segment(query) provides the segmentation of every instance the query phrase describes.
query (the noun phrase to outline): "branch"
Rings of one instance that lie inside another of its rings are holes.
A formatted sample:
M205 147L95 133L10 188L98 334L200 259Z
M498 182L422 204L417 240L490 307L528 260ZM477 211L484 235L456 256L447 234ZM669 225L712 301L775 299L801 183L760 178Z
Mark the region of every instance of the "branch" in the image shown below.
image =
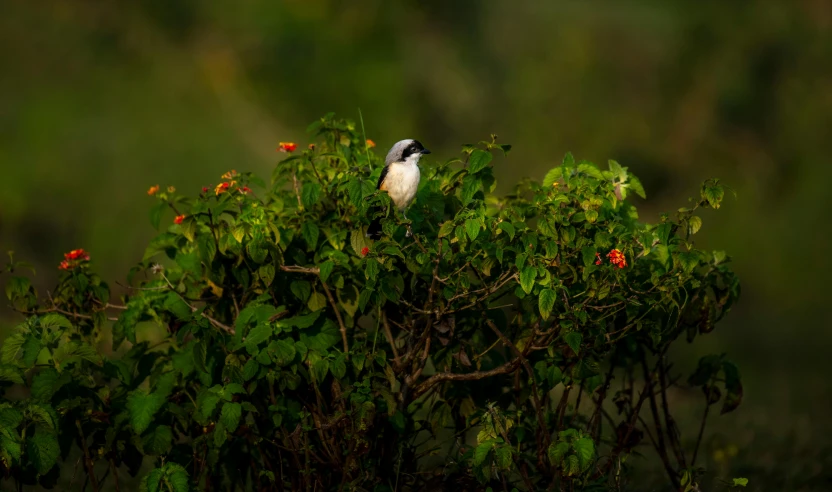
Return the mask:
M385 335L391 347L394 356L394 360L395 366L399 366L401 363L397 349L392 334L387 317L386 312L382 311L382 325L384 329Z
M548 448L550 441L549 433L543 416L541 403L538 394L538 388L534 378L534 374L530 365L526 359L524 354L511 342L506 338L494 323L494 322L485 316L485 312L483 312L484 319L489 327L517 357L521 362L531 380L532 390L532 395L536 409L539 426L544 438L545 448ZM536 335L533 331L531 339ZM541 448L539 454L545 452ZM542 463L542 455L539 457Z
M414 400L423 394L436 384L447 381L464 381L479 380L496 375L507 374L517 369L520 364L520 359L515 359L493 369L485 371L476 371L469 373L456 374L448 372L435 374L414 388L412 396Z
M344 354L348 358L349 347L347 338L346 329L344 322L341 316L337 305L334 299L330 290L325 282L321 278L321 283L324 290L326 294L335 313L337 320L339 324L342 338Z

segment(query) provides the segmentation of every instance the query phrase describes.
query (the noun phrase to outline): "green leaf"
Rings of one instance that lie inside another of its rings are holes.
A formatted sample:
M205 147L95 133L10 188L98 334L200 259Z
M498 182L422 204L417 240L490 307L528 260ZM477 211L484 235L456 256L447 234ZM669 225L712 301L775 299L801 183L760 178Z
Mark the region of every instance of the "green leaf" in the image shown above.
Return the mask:
M354 178L349 181L347 185L347 191L351 202L353 206L357 207L360 205L363 198L362 185L362 180L359 178Z
M372 258L366 259L365 274L366 279L368 280L377 278L380 271L380 264L376 259Z
M587 437L584 437L573 441L572 446L579 460L581 469L583 471L587 469L592 463L595 453L595 446L593 440Z
M0 361L5 364L9 364L16 360L18 355L21 351L23 345L27 338L26 334L22 333L15 333L7 337L0 348Z
M564 339L568 345L573 351L577 355L579 354L581 345L583 338L580 332L573 331L568 333L564 336Z
M550 444L550 445L547 451L548 457L550 461L553 466L558 466L561 462L563 458L569 450L569 444L563 440L559 442Z
M168 206L167 202L163 201L160 201L150 208L150 221L153 228L157 230L159 229L162 214Z
M354 253L358 256L362 256L361 252L363 248L371 246L371 242L364 234L361 230L356 231L352 231L350 234L350 243L353 249Z
M0 432L0 455L4 451L15 460L19 460L22 454L22 446L16 433L12 433Z
M288 327L295 328L304 329L312 326L319 317L321 313L319 310L305 315L297 316L278 321L277 325L282 328Z
M542 186L546 188L551 188L558 180L562 178L563 172L563 167L555 167L546 173L543 180Z
M475 195L479 190L481 182L478 178L474 175L469 174L463 178L463 182L462 187L460 198L463 204L467 206L473 199Z
M695 234L701 229L702 225L702 219L697 216L691 216L688 220L688 225L690 234Z
M582 256L582 260L584 267L589 268L596 260L596 250L594 246L588 246L581 249Z
M315 379L319 384L323 382L329 370L329 361L325 359L319 359L313 363L311 369Z
M245 344L250 353L261 343L269 339L274 334L274 330L270 324L260 324L251 330L245 338Z
M612 173L614 178L617 178L618 183L624 183L627 179L627 172L617 161L613 160L608 161L609 168Z
M147 431L142 437L142 446L145 453L153 455L160 455L167 454L171 448L172 438L173 438L171 428L166 425L159 425Z
M149 426L155 415L162 407L166 402L166 396L159 392L147 393L143 390L137 390L128 397L126 406L129 413L131 424L137 434L142 434Z
M6 292L8 299L13 301L16 297L24 295L27 293L32 283L28 279L24 277L12 276L9 280L6 286Z
M327 304L326 297L322 293L316 292L310 296L307 305L312 312L319 311L325 308Z
M59 373L53 368L47 368L37 374L33 379L31 389L31 396L34 400L47 402L50 401L54 393L60 388L59 381Z
M243 368L243 377L245 381L249 381L257 375L260 365L254 358L250 358L246 363Z
M566 475L569 476L576 475L580 473L580 465L579 458L575 454L571 454L566 457L563 463L563 467Z
M352 284L350 284L339 290L337 295L341 306L350 317L354 317L358 307L358 299L360 294L356 286Z
M646 194L642 184L638 178L630 173L628 180L629 189L634 192L643 199L646 199Z
M748 485L749 481L747 478L733 478L733 486L740 487L745 487Z
M275 266L272 264L266 264L261 266L258 270L258 275L263 282L266 287L270 286L274 279L276 272Z
M330 364L330 370L334 377L338 379L342 379L346 374L346 367L345 358L344 354L339 354Z
M489 152L479 149L473 151L470 157L468 165L468 169L470 174L475 174L483 169L488 166L494 156Z
M286 339L282 339L270 344L270 348L272 351L272 360L280 367L286 366L294 360L296 354L296 350L293 341Z
M181 465L171 462L167 462L164 467L165 473L167 477L167 482L170 486L171 492L189 492L190 488L190 479L188 473Z
M577 166L578 172L590 177L600 180L604 180L603 175L599 169L593 164L587 162L583 162Z
M508 234L510 239L513 240L516 232L514 226L509 222L505 221L498 223L498 228L502 230L507 234Z
M304 239L312 250L316 250L320 231L317 225L311 220L305 220L301 228L302 235Z
M480 224L479 220L475 219L467 219L465 222L465 229L467 234L472 241L475 240L479 233L480 229Z
M455 225L453 221L445 221L440 228L439 232L438 237L445 237L452 233L454 229Z
M526 266L520 273L519 277L521 286L524 292L527 294L531 293L534 286L535 281L537 274L537 268L532 266Z
M304 302L308 299L311 294L312 290L311 284L306 281L293 281L290 285L290 289L293 294L300 300Z
M40 318L40 326L46 328L59 328L72 329L73 327L72 323L65 317L63 315L54 313L49 313Z
M307 182L302 186L301 195L301 200L304 208L308 209L314 206L318 202L321 192L321 186L317 183L311 182Z
M489 453L492 449L493 445L491 441L486 441L475 448L473 457L473 461L474 465L481 465L486 459Z
M715 185L709 185L703 186L701 193L702 198L707 201L710 206L715 209L720 208L721 202L724 196L724 188L720 185L713 184Z
M507 446L500 446L496 447L494 451L498 467L502 469L507 470L511 468L512 464L512 448Z
M557 295L555 291L549 288L541 290L539 297L539 308L541 316L544 320L548 319L551 313L555 303Z
M223 405L221 413L220 420L231 434L233 433L238 427L242 411L242 406L238 403L228 402Z
M27 453L33 464L37 472L42 475L48 472L57 462L60 453L60 449L56 435L42 427L37 426L34 435L26 439L27 449Z
M319 265L320 273L320 277L323 282L326 282L332 272L334 268L334 262L331 260L329 260L324 262Z

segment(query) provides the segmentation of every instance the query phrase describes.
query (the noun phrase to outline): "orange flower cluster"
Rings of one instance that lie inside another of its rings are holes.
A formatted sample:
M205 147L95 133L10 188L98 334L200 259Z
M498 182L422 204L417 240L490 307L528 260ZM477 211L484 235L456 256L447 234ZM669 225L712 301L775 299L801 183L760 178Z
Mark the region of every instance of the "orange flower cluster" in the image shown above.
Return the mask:
M219 184L215 187L215 195L219 195L229 190L229 189L237 183L233 180L228 182L223 182Z
M238 174L236 170L232 169L231 171L227 172L221 176L221 179L230 180L231 180L238 175L236 174Z
M174 224L181 224L184 220L186 217L186 215L179 215L174 218Z
M375 142L373 140L367 139L366 142L366 144L368 148L372 148L376 146Z
M89 261L90 257L86 251L82 249L77 249L64 254L65 259L59 264L59 269L66 270L71 270L78 266L82 261Z
M288 142L281 142L280 141L278 151L286 153L286 152L290 153L296 150L297 146L297 144L296 143Z
M612 249L606 256L610 258L610 263L617 266L622 269L626 267L627 263L624 255L621 251L617 249Z
M160 189L159 185L153 185L155 186L151 186L147 192L148 195L151 196L155 195L159 190Z
M369 252L369 248L367 247L363 247L361 251L361 256L366 256Z

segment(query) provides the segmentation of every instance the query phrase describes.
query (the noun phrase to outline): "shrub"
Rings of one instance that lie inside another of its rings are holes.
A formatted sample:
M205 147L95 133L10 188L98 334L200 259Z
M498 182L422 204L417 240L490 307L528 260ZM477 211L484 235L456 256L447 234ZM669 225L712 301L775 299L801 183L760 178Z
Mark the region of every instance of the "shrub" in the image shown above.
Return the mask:
M645 195L639 180L613 160L606 171L569 155L539 183L523 179L508 196L496 197L492 161L511 150L492 139L463 147L462 158L424 167L417 199L404 220L375 185L382 163L352 124L328 115L310 127L320 142L301 152L288 143L269 185L250 173L227 172L221 183L192 198L155 186L147 192L157 201L150 214L155 228L174 219L149 244L143 260L131 270L121 300L113 301L110 286L94 273L89 253L79 249L66 255L57 286L43 299L19 272L24 265L11 260L6 292L14 308L26 316L1 347L0 456L6 475L21 484L56 484L60 461L71 467L79 456L93 491L141 473L143 490L415 490L511 488L527 490L619 487L627 477L628 458L647 433L674 487L691 490L702 472L694 463L701 437L684 447L666 395L676 383L666 357L675 340L709 333L737 299L740 290L725 253L696 250L691 238L701 228L700 209L719 208L724 192L717 180L706 181L693 204L652 224L641 223L629 195ZM687 384L703 388L705 411L722 400L722 413L738 406L743 392L737 368L721 355L703 358ZM383 214L383 239L373 242L364 236L373 215Z

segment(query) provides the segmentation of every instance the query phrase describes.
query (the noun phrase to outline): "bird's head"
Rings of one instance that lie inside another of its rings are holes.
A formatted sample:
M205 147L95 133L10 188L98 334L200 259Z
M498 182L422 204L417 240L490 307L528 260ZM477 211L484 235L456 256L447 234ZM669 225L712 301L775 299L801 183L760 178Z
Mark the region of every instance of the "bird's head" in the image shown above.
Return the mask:
M393 145L387 155L385 162L386 166L392 163L400 163L404 162L409 163L418 164L420 156L432 153L425 148L419 141L411 139L405 139L407 140L402 140Z

